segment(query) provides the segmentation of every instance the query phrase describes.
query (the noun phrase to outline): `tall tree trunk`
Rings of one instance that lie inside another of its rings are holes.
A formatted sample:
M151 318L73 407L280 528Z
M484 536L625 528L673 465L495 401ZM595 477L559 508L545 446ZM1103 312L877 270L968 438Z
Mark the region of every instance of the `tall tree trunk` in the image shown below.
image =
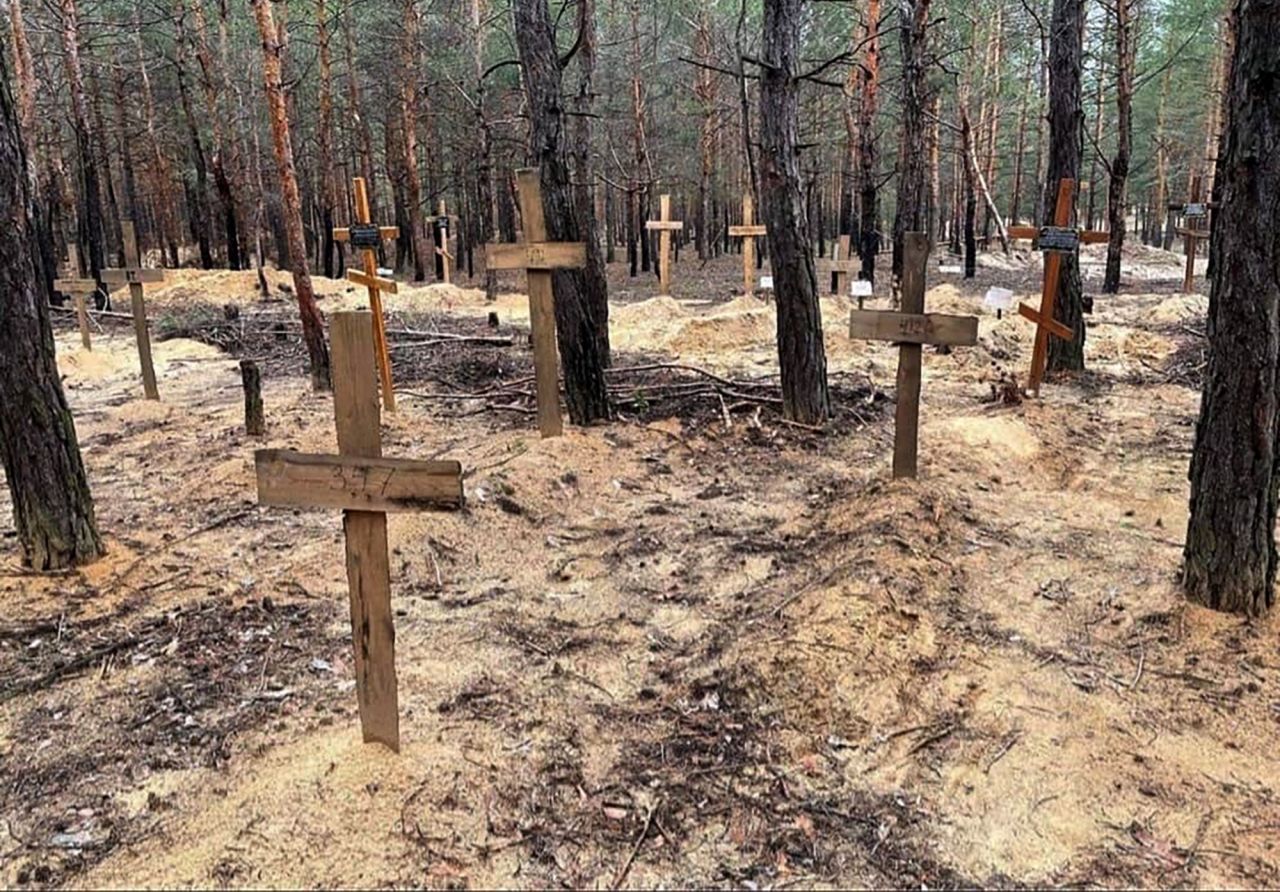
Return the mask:
M880 249L877 171L877 144L874 130L878 96L880 69L880 0L868 0L863 34L864 50L861 68L862 88L859 110L858 135L858 173L860 200L859 236L858 240L862 280L874 281L876 260Z
M899 0L899 33L903 72L900 159L897 204L894 222L892 270L895 283L901 280L902 269L903 233L907 231L925 231L924 211L925 191L925 129L924 112L926 100L927 32L930 0Z
M335 223L336 187L334 176L333 130L333 96L328 14L325 0L316 0L316 12L319 79L318 111L319 185L318 191L320 219L321 268L325 277L332 278L341 274L343 265L342 248L332 235Z
M578 0L578 25L579 33L575 58L579 74L573 101L573 115L569 149L573 160L574 188L574 208L577 220L578 238L586 243L587 265L579 274L584 294L594 299L590 320L596 324L594 355L601 357L607 368L611 361L608 327L607 286L605 260L601 248L595 208L596 179L591 156L594 86L593 82L597 56L596 13L595 0Z
M156 126L156 106L142 40L141 13L141 2L135 0L133 15L135 46L139 74L143 90L145 125L152 166L152 180L155 185L158 222L160 241L169 248L169 265L176 268L180 265L178 246L178 231L173 193L173 176L170 162L161 145Z
M353 123L356 133L361 175L366 181L373 219L379 219L377 200L378 192L375 176L372 130L364 105L360 78L357 64L354 7L344 4L340 13L344 44L344 57L347 70L348 104L348 114L354 118Z
M570 173L564 104L561 99L563 69L546 0L516 0L514 7L515 30L531 122L530 148L539 169L547 232L551 241L585 241L595 237L592 221L579 219ZM580 426L609 418L610 409L604 371L609 365L607 285L600 252L588 251L588 266L581 270L557 270L553 276L554 302L558 344L570 419Z
M696 69L694 93L701 110L699 141L700 168L697 206L694 220L697 252L700 260L710 259L712 248L709 231L714 215L711 207L715 157L716 135L718 127L718 90L714 72L710 70L713 48L711 29L711 0L700 0L694 47L695 57L705 66Z
M1274 235L1280 228L1280 74L1280 5L1271 0L1238 0L1237 51L1228 78L1228 120L1218 174L1222 206L1217 212L1217 236L1211 249L1217 256L1211 284L1208 330L1209 354L1191 469L1190 516L1184 554L1183 584L1190 598L1218 610L1260 615L1275 604L1277 494L1280 487L1280 295L1280 247Z
M494 174L492 128L488 118L485 77L486 27L484 20L485 0L471 0L471 19L473 34L473 75L476 86L475 110L477 145L477 206L475 231L480 244L493 241L497 235L496 206L494 196ZM497 294L497 272L485 269L485 290L487 299L494 300Z
M1132 143L1132 107L1136 57L1135 43L1137 0L1115 0L1115 38L1117 66L1117 148L1111 164L1108 198L1108 217L1109 239L1103 292L1117 293L1120 285L1122 254L1126 230L1127 183L1129 172Z
M227 267L234 270L245 268L240 245L240 226L236 202L238 183L234 181L234 168L230 161L229 141L225 132L224 115L220 107L219 89L226 75L217 64L209 43L207 22L203 7L203 0L192 0L195 25L196 54L200 67L206 112L211 123L213 135L213 153L210 159L210 166L222 211Z
M40 238L18 113L11 94L7 61L0 53L0 201L8 210L8 224L0 228L0 342L5 346L0 352L0 454L13 505L14 520L25 563L37 571L55 570L94 561L104 553L71 412L66 401L58 371L47 300L39 286L37 246Z
M1170 216L1168 208L1169 199L1168 190L1168 149L1165 133L1167 114L1166 108L1173 66L1167 64L1161 78L1161 90L1157 107L1156 130L1154 134L1156 174L1155 189L1152 212L1152 234L1151 243L1168 250L1172 246L1173 227L1165 225Z
M1078 182L1082 150L1082 76L1084 0L1054 0L1050 44L1050 74L1049 153L1043 205L1048 216L1052 214L1061 178L1070 178ZM1068 341L1054 337L1049 338L1048 371L1083 370L1085 335L1082 286L1077 253L1063 254L1055 312L1055 317L1074 332L1074 340Z
M15 76L17 84L17 117L20 135L24 142L25 155L29 160L34 157L36 130L36 76L29 42L27 37L21 0L9 0Z
M1021 219L1021 208L1023 189L1026 141L1026 128L1029 106L1034 82L1030 75L1031 64L1029 64L1027 82L1020 101L1017 129L1017 137L1014 162L1015 162L1009 218L1010 225L1017 225Z
M427 245L422 206L422 189L418 166L417 132L418 112L418 63L419 19L415 0L403 0L403 35L401 47L401 104L402 124L400 132L404 174L404 196L410 231L410 242L414 256L414 281L425 281L428 264L434 254Z
M763 219L770 235L770 254L777 308L777 336L784 414L790 420L809 425L823 424L829 415L830 405L816 272L806 218L798 156L798 77L802 63L799 46L803 0L765 0L763 22L763 62L760 85L760 167Z
M282 58L287 46L284 34L277 31L271 8L271 0L250 0L262 43L264 87L269 113L280 182L283 214L290 257L291 271L303 329L303 336L307 347L313 388L318 391L330 388L330 365L321 316L317 307L307 264L300 199L282 79Z
M81 206L78 216L81 242L88 246L86 257L91 275L97 280L105 265L104 226L103 206L98 164L94 156L95 135L86 92L80 55L78 11L74 0L59 0L61 17L60 32L68 87L72 106L80 184Z
M190 226L199 251L201 267L206 270L212 269L214 265L210 231L211 225L211 213L208 200L207 168L204 151L184 72L180 53L175 56L175 75L191 148L191 160L196 176L194 185L188 183L186 188L190 217ZM183 43L180 35L176 43Z

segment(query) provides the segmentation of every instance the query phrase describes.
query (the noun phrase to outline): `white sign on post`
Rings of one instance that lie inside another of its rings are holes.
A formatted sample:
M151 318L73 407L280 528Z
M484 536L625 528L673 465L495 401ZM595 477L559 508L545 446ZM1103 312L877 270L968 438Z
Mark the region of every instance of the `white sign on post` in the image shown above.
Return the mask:
M942 265L939 269L940 274L960 274L962 271L962 267L955 265Z
M851 283L851 296L856 297L871 297L873 294L873 285L870 281L862 280L856 280Z
M997 287L992 287L987 292L984 298L984 306L998 310L1007 310L1011 308L1014 295L1013 291L1008 289Z
M760 288L763 290L772 290L774 286L772 276L761 276L760 283Z

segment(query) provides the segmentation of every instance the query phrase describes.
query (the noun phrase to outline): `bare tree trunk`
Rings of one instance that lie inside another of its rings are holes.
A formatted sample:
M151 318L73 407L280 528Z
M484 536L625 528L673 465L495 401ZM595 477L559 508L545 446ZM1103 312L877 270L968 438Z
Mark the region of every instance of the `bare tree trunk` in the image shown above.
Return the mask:
M15 76L17 84L17 117L20 135L24 142L25 153L28 160L34 155L36 128L36 94L35 71L29 42L26 33L21 0L9 0Z
M1151 243L1167 250L1172 246L1173 227L1166 225L1170 215L1168 208L1168 148L1165 135L1167 116L1166 106L1173 66L1167 65L1161 77L1161 90L1157 108L1156 129L1154 137L1156 174L1155 192L1153 201Z
M880 249L877 173L877 146L874 130L878 96L880 69L880 43L878 32L880 21L880 0L868 0L864 28L864 53L861 67L862 89L859 111L858 173L860 197L859 246L862 279L874 282L876 260Z
M1034 88L1029 69L1027 84L1022 94L1017 125L1017 141L1015 151L1015 163L1009 221L1012 225L1017 225L1021 218L1021 208L1023 188L1026 141L1026 128L1030 97Z
M335 221L336 193L333 170L333 97L328 15L325 0L316 0L316 12L319 79L318 112L319 183L321 266L324 276L330 278L342 274L343 262L342 248L333 236Z
M494 193L492 129L488 119L484 61L486 45L486 27L483 17L486 0L471 0L471 11L473 35L473 74L476 85L475 116L478 141L477 152L477 198L476 231L481 244L494 240L498 231ZM496 272L486 269L485 280L485 292L488 300L496 300L497 290Z
M763 218L770 235L771 266L774 275L777 310L777 335L784 413L788 419L811 426L825 422L830 412L825 353L815 268L805 211L798 160L798 77L802 65L799 46L803 0L765 0L763 24L763 64L760 85L760 167Z
M718 111L717 82L709 66L696 69L694 92L702 113L699 137L700 168L697 206L695 220L697 253L700 260L708 260L711 254L709 231L714 216L711 207ZM711 0L701 0L695 36L695 57L705 66L711 65L713 48L710 22L711 12Z
M903 72L900 159L897 205L894 222L892 270L895 283L901 279L902 270L903 233L907 231L925 231L924 213L925 185L925 143L924 112L926 99L927 31L930 0L899 0L899 32Z
M428 263L433 255L427 244L422 209L422 192L417 160L418 80L418 65L419 19L414 0L403 0L403 30L400 78L401 82L401 110L402 114L401 141L403 157L405 201L410 231L410 242L414 256L414 281L425 281Z
M559 56L546 0L516 0L513 8L517 43L528 97L532 154L538 165L547 230L551 241L588 241L595 236L592 220L579 220L570 174L565 115L561 94L563 64ZM553 277L557 337L569 414L574 424L583 425L610 417L610 409L604 371L609 365L607 284L600 252L588 251L588 264L583 270L557 270Z
M214 151L210 161L210 165L223 214L227 266L234 271L245 268L240 242L241 229L236 202L236 194L239 185L230 159L229 142L225 132L224 119L219 100L219 88L225 78L225 74L216 63L209 44L207 23L203 8L203 0L192 0L195 25L196 52L201 71L201 79L208 118L212 126Z
M6 60L0 53L0 201L8 211L8 224L0 228L0 342L0 456L13 503L14 520L25 563L37 571L55 570L94 561L105 552L96 527L94 508L71 414L59 377L46 297L39 287L36 212L18 114L12 99Z
M1217 213L1217 234L1211 249L1217 255L1210 293L1208 362L1190 472L1190 514L1184 554L1183 586L1191 599L1218 610L1260 615L1274 606L1277 557L1275 539L1280 453L1280 279L1280 248L1274 235L1280 228L1280 91L1274 87L1280 75L1280 6L1268 0L1241 0L1237 5L1238 44L1227 82L1229 105L1223 150L1217 165L1222 206Z
M176 268L180 265L177 215L173 197L173 174L169 159L162 148L156 125L156 106L142 40L140 1L135 0L133 22L138 69L143 89L144 108L147 142L154 168L152 178L157 191L156 199L161 243L169 248L169 265Z
M1122 254L1126 231L1127 180L1129 173L1133 129L1132 106L1136 60L1135 31L1136 0L1115 0L1115 35L1117 66L1117 148L1111 164L1108 198L1108 217L1109 239L1103 292L1117 293L1120 285Z
M104 224L102 198L99 177L99 167L94 157L94 130L84 83L84 78L79 51L79 23L75 0L59 0L61 16L60 31L68 86L72 107L81 189L81 209L78 215L81 241L87 245L87 259L91 276L98 280L105 265Z
M271 0L250 0L262 43L264 87L270 118L281 189L282 209L290 257L292 277L302 323L304 340L308 349L312 387L319 392L330 388L330 367L322 320L316 304L308 268L302 220L301 206L282 79L282 57L287 47L284 35L277 31L271 8Z

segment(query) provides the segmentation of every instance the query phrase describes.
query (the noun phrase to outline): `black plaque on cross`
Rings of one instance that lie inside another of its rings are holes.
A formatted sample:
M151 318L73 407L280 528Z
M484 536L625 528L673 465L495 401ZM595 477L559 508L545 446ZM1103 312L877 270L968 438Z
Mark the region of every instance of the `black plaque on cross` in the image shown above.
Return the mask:
M362 249L376 250L380 248L382 241L382 234L379 226L373 224L353 223L348 228L350 244L355 248Z
M1066 253L1074 253L1078 250L1080 241L1080 234L1078 230L1070 227L1046 226L1041 228L1037 241L1038 250Z

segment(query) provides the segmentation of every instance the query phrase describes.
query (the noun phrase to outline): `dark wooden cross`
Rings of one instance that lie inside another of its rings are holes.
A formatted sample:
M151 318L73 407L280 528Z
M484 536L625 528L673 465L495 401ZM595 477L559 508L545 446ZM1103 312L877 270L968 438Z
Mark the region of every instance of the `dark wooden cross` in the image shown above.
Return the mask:
M453 461L421 461L381 457L379 396L374 376L374 325L368 312L335 312L331 321L333 393L339 455L306 454L274 449L255 452L259 504L268 506L343 509L357 695L364 742L380 742L399 752L398 696L395 671L394 624L391 604L386 512L458 509L463 503L461 465Z
M54 290L61 294L71 296L74 302L83 348L88 351L92 350L89 322L85 296L97 293L99 285L95 280L75 278L79 275L79 254L77 245L72 241L68 246L68 278L57 278L53 284Z
M728 227L730 236L743 239L743 264L745 293L750 294L754 293L755 259L755 238L767 236L767 226L754 224L754 206L752 194L748 193L743 195L743 224Z
M1067 341L1074 341L1074 331L1055 319L1056 300L1061 274L1062 255L1078 252L1080 243L1102 243L1108 241L1109 233L1069 227L1074 204L1074 179L1065 178L1060 180L1052 226L1041 227L1011 226L1008 231L1010 239L1033 239L1037 249L1045 253L1041 302L1038 310L1024 303L1020 303L1018 309L1019 314L1037 324L1028 391L1038 395L1045 371L1047 360L1048 337L1052 335Z
M382 292L398 294L397 282L378 276L377 251L383 241L398 239L399 228L395 226L384 227L371 224L371 214L366 181L358 176L354 181L356 224L347 228L334 228L334 239L348 243L362 254L363 270L348 269L347 278L353 283L366 286L368 290L383 403L389 412L397 411L381 297Z
M672 232L683 230L683 221L672 221L671 216L671 199L669 194L662 194L660 198L660 220L646 222L646 230L660 232L659 251L659 295L670 295L670 265Z
M1183 292L1189 294L1194 292L1195 263L1199 241L1208 239L1210 235L1208 228L1201 225L1202 221L1207 222L1210 210L1216 208L1216 204L1212 202L1205 202L1202 197L1202 178L1197 174L1192 180L1189 202L1182 204L1170 204L1169 208L1182 216L1183 226L1176 230L1184 239L1186 262L1183 287Z
M131 307L144 385L145 398L158 401L159 397L152 357L144 295L144 285L164 282L164 270L142 268L134 223L126 220L121 223L125 262L125 268L102 269L101 273L104 283L129 286L131 300Z
M515 244L486 244L486 267L491 270L526 269L530 311L530 321L534 355L538 425L543 438L562 435L563 426L559 402L558 367L552 272L557 269L583 268L586 264L586 243L549 242L542 200L539 170L523 168L517 172L518 193L523 225L523 241Z
M918 469L919 404L921 391L923 345L974 346L977 341L978 319L974 317L925 313L926 268L930 241L925 233L908 232L904 234L903 271L900 312L861 310L851 311L850 338L890 341L899 344L893 478L916 478Z
M821 265L824 270L829 272L831 277L832 294L847 294L847 284L849 280L849 276L859 269L859 264L853 257L850 235L845 234L840 236L833 249L832 257Z

